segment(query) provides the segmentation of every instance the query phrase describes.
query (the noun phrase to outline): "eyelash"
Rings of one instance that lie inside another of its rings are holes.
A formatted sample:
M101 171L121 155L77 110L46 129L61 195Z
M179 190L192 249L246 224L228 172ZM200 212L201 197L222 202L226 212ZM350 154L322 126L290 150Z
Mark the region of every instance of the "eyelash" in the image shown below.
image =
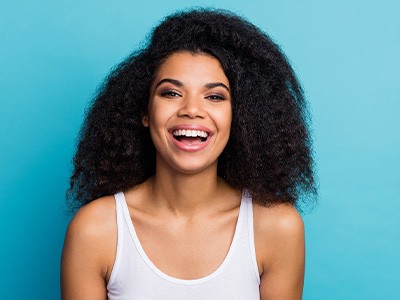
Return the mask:
M210 95L206 97L206 99L210 99L209 100L217 102L218 101L222 101L226 99L224 96L216 94L212 94L214 95Z
M171 90L166 90L168 91L164 91L159 94L163 97L171 98L174 98L178 96L182 96L180 94L176 92Z
M162 97L173 98L180 97L181 95L181 94L175 91L171 90L167 90L160 93L160 94ZM217 94L213 94L205 97L207 99L211 101L216 102L226 100L226 99L227 98L222 95Z

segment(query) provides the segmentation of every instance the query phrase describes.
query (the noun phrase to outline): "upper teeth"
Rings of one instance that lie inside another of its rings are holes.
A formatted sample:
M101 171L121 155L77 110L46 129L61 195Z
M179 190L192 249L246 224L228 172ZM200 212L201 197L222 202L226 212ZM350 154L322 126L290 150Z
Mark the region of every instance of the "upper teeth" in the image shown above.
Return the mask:
M195 137L199 136L205 138L207 138L208 135L207 132L199 130L187 130L183 129L181 130L175 130L173 131L173 135L178 136Z

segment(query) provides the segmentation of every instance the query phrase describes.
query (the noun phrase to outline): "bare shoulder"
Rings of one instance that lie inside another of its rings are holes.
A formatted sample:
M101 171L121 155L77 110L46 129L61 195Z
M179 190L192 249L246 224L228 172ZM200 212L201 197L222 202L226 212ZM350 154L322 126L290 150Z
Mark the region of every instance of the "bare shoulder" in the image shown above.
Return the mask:
M83 248L82 251L92 249L96 249L96 252L91 254L94 256L104 254L102 250L107 251L113 243L110 243L115 240L116 245L117 233L116 216L115 201L113 196L106 196L93 201L80 208L69 224L66 235L65 241L66 247L68 244L72 244L77 248Z
M257 204L253 204L254 214L254 225L255 231L259 234L273 237L283 239L292 237L299 234L302 234L304 230L304 226L303 221L301 216L297 210L293 205L289 204L279 204L269 207L265 207Z
M284 258L283 255L291 255L294 253L298 253L303 256L304 250L304 224L301 216L295 207L289 204L279 204L269 207L264 207L257 204L253 204L254 212L254 236L258 262L260 273L271 266L275 261L279 261L279 258Z
M82 272L90 269L94 273L105 279L109 278L116 252L117 236L116 213L114 197L108 196L93 201L80 208L69 224L65 238L62 262L62 271L65 273L71 272L75 273L73 270L81 269Z
M302 218L296 208L289 204L279 204L269 207L263 207L257 204L253 204L254 212L254 240L257 260L260 276L260 291L261 299L301 299L304 277L305 252L304 233L304 226Z
M72 234L75 238L94 239L103 238L115 232L116 228L116 215L115 202L113 196L106 196L93 201L80 208L69 224L67 232L67 236Z

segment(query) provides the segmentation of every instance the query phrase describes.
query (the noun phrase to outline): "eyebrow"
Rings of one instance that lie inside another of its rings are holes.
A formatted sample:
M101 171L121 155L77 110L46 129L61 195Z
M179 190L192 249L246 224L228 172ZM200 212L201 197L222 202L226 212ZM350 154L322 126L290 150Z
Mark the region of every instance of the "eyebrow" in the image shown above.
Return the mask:
M230 91L230 89L224 84L220 82L211 82L213 83L209 83L205 84L205 86L207 89L211 89L215 87L221 87L225 88L229 93Z
M181 81L174 79L168 78L164 78L158 82L154 89L155 89L162 84L167 82L175 85L179 87L185 86L184 85ZM207 89L211 89L217 87L221 87L225 88L229 93L230 91L230 89L224 83L220 82L212 82L204 85Z

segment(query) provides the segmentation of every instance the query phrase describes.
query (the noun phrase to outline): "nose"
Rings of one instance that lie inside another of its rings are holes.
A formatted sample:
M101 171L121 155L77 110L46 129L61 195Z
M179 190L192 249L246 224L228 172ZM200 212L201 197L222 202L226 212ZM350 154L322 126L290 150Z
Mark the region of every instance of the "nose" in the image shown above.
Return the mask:
M182 104L178 111L178 116L183 117L187 117L191 119L198 118L204 118L205 116L205 111L203 106L204 104L201 97L197 97L193 95L187 95L183 98L182 99L181 104Z

